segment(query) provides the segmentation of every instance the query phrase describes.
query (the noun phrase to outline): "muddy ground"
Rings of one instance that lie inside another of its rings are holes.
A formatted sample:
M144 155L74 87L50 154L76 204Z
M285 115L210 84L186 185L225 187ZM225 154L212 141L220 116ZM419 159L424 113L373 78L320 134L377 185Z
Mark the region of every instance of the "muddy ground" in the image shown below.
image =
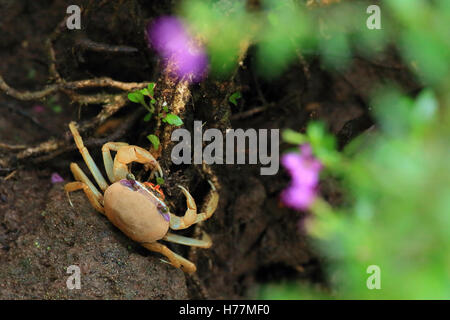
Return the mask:
M66 139L70 148L53 158L37 161L32 157L23 162L13 160L17 150L0 148L0 159L9 159L8 166L0 166L0 299L175 299L198 298L233 299L253 296L259 286L269 282L290 281L304 281L327 287L321 270L324 262L310 246L307 238L298 224L306 213L294 212L279 205L278 195L289 181L282 169L276 176L260 176L258 166L232 165L212 166L221 186L219 207L214 215L203 227L212 237L214 244L210 249L193 251L185 247L170 245L173 250L194 260L198 268L195 278L191 277L161 261L158 254L149 252L130 240L91 207L82 192L73 194L71 208L63 191L63 183L51 183L50 175L56 172L67 182L73 180L69 168L70 161L83 162L70 140ZM279 78L270 82L255 75L250 49L243 67L238 70L229 88L239 88L244 95L237 107L228 105L231 115L229 122L233 128L290 128L302 131L310 119L323 119L342 144L373 125L367 101L375 83L397 81L412 93L417 87L393 49L370 61L356 56L348 71L324 70L319 57L307 56L307 65L298 60ZM56 47L60 72L67 80L107 76L123 81L154 81L158 76L157 58L146 46L143 26L148 19L170 12L177 1L157 2L129 0L104 5L95 15L89 14L89 25L86 32L91 39L112 44L132 46L140 49L138 54L103 54L85 51L73 45L73 36L63 37ZM49 80L48 59L44 42L64 17L67 6L74 3L86 4L90 1L16 1L0 0L0 73L12 87L22 90L40 90ZM70 120L83 121L91 118L101 110L101 106L79 106L62 93L44 101L19 101L0 92L0 142L9 145L33 146L52 138L67 137L67 125ZM181 214L185 211L184 199L175 186L179 184L186 185L200 204L209 186L196 166L175 166L161 159L167 178L164 190L176 213ZM216 108L208 109L208 103L223 98L216 81L192 87L192 98L186 113L185 126L191 129L193 119L208 121L208 127L223 126L221 111ZM148 126L140 117L120 136L121 140L149 148L149 143L145 138ZM70 264L80 266L82 274L82 290L67 290L67 268ZM336 181L323 181L320 190L331 203L339 204L340 196ZM139 106L130 104L114 117L120 123ZM269 106L266 111L242 118L235 116L262 105ZM92 152L95 159L101 164L100 146L96 146ZM92 130L93 137L102 138L104 134ZM191 235L193 230L186 230L182 234ZM289 146L281 144L281 151Z

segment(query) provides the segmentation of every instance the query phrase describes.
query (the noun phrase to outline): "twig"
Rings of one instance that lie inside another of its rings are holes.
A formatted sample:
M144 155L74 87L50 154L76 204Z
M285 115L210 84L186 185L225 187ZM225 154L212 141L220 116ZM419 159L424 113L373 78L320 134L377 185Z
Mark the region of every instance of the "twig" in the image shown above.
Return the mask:
M11 145L3 143L0 142L0 148L12 150L22 150L28 148L24 145Z
M272 106L274 105L272 103L267 105L253 108L244 112L238 113L231 116L231 120L238 120L250 117L254 115L265 111Z
M43 98L55 92L59 89L59 86L55 84L56 85L47 86L45 89L37 91L32 92L30 91L24 91L20 92L15 89L11 88L4 80L2 76L0 74L0 89L6 93L6 94L15 98L23 101L32 100L38 100Z
M49 66L49 72L51 76L52 76L57 83L62 82L63 80L59 72L58 72L56 63L57 63L55 51L53 46L53 42L58 38L59 38L63 31L66 27L66 22L68 18L68 16L66 16L57 26L50 36L47 39L45 43L48 52Z
M85 50L88 50L96 52L107 53L127 53L125 54L135 53L139 51L138 49L133 47L122 45L111 45L103 43L96 42L84 36L76 38L76 44Z
M39 100L58 91L66 89L69 90L76 90L85 88L100 87L110 87L119 89L125 91L130 91L134 89L140 89L147 86L149 82L139 83L133 82L129 83L117 81L107 77L67 82L62 82L48 86L44 89L36 91L19 91L10 87L5 81L3 77L0 74L0 89L9 95L19 100L25 101L32 100ZM96 97L100 99L96 101L101 101L100 94ZM109 98L110 95L104 95Z
M34 163L41 163L52 159L59 155L76 150L76 146L71 143L71 136L69 131L67 131L64 138L59 140L53 139L48 140L33 147L29 147L19 153L13 157L5 161L0 161L3 167L13 166L10 164L23 163L30 160ZM109 141L113 141L117 140L124 135L127 130L132 127L138 118L142 117L143 113L143 110L138 110L128 117L123 122L112 134L105 138L92 138L85 141L85 147L98 147ZM86 123L82 124L79 128L80 133L84 133L94 127L93 123L95 123L96 117Z
M100 78L96 78L92 79L75 81L71 82L66 82L60 86L66 89L74 90L92 87L107 87L119 89L125 91L130 91L136 89L140 89L146 87L148 84L148 82L139 83L135 82L123 82L117 81L107 77Z
M10 173L4 178L3 177L3 181L6 181L12 178L17 172L17 170L15 170Z

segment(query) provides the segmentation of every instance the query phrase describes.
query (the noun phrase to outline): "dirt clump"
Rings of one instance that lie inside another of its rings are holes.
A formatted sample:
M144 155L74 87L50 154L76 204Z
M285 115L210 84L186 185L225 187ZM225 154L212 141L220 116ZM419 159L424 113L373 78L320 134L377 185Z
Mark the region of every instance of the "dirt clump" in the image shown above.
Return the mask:
M65 195L62 184L57 184L52 188L48 197L49 201L44 210L40 213L41 221L34 231L20 236L2 258L0 272L0 299L7 299L183 299L187 298L187 292L185 276L182 271L160 261L160 257L146 250L130 240L117 229L103 216L95 212L82 192L72 193L71 197L74 207L71 207ZM72 265L79 266L81 273L81 289L68 290L67 281L71 274L67 273L67 268Z

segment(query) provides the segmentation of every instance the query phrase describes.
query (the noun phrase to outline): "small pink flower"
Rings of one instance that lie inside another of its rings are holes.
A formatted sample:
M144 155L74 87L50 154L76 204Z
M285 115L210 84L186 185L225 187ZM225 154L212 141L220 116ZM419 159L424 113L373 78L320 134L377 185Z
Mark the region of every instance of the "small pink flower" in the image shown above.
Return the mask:
M37 113L41 113L45 111L45 110L44 106L40 105L34 105L32 108L33 112Z
M51 178L52 185L53 184L64 182L64 179L57 173L52 173Z
M319 174L322 168L321 162L313 156L311 148L309 144L300 145L300 153L288 153L282 156L281 162L291 176L291 182L287 188L281 193L281 201L288 207L298 210L307 210L314 201L317 195L317 188L319 180Z
M208 58L203 47L198 44L195 40L188 32L181 20L175 17L167 16L158 19L153 22L148 24L147 29L148 41L165 61L166 65L172 69L178 77L188 79L193 82L200 82L206 74L208 66Z

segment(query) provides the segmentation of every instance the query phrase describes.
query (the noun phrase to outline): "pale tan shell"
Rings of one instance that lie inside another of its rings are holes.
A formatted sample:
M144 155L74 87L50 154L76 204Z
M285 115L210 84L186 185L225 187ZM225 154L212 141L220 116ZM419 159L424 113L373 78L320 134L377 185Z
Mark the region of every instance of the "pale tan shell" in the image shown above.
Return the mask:
M166 235L169 227L169 222L165 220L163 216L158 211L154 203L141 193L134 191L123 185L118 181L107 188L104 194L104 205L105 213L109 220L124 233L133 240L140 243L147 242L153 242L162 238Z

